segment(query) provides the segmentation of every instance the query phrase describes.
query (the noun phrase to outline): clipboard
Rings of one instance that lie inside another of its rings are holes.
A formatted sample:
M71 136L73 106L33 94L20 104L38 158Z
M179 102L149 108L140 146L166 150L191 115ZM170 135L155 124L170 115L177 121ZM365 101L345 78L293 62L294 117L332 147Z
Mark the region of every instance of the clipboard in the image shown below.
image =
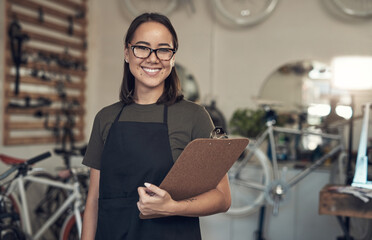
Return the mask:
M187 145L162 182L159 187L167 191L174 200L178 201L193 197L215 188L244 150L250 141L246 138L237 138L233 139L196 139L192 141ZM145 216L140 213L140 219L147 219L161 217L166 217L162 215L149 215Z

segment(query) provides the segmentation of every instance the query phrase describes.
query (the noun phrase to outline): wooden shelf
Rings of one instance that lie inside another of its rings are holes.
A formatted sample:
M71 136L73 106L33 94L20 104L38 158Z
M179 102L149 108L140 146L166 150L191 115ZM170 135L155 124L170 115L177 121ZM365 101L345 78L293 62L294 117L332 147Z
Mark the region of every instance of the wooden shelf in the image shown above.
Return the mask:
M45 136L41 137L16 137L5 139L4 144L5 145L27 145L44 144L48 144L55 143L56 141L55 137L52 137ZM75 137L75 142L80 142L84 140L84 133L83 135L82 133L76 136Z
M10 114L14 116L19 115L33 115L37 112L39 111L42 112L46 112L52 115L58 114L61 110L57 108L49 107L44 107L26 108L28 109L20 108L11 108L7 107L5 111L8 114ZM77 106L76 109L70 111L74 114L80 116L84 116L85 112L84 108L80 106Z
M8 124L8 128L12 130L44 130L45 128L44 122L42 121L38 121L40 122L16 122L10 123ZM79 121L75 123L75 128L83 129L83 123ZM63 120L60 125L62 126L65 122Z
M63 58L66 54L61 52L48 50L43 49L36 47L34 47L24 46L24 51L28 53L41 53L45 55L54 55L60 58ZM86 63L86 58L83 56L80 57L76 56L70 55L71 60L81 62L84 64Z
M32 62L25 64L21 64L21 67L24 68L34 69L38 70L53 73L64 74L73 75L71 76L85 77L86 73L86 71L80 70L68 69L64 68L54 65L49 65L45 63L33 62ZM12 62L11 58L7 58L6 61L7 64L12 64Z
M74 27L71 35L70 35L69 31L70 31L68 26L64 26L50 22L48 22L45 20L41 22L38 18L38 17L27 15L20 12L14 11L9 11L7 15L12 16L21 21L30 24L45 28L46 29L55 31L60 33L67 34L70 36L74 36L81 38L85 41L86 35L85 31L80 30L75 28Z
M62 100L61 99L57 94L43 93L24 92L20 91L18 95L15 95L13 91L8 91L5 95L6 97L14 99L24 99L25 97L29 97L34 99L41 98L46 98L51 100L52 101L58 102ZM72 101L76 100L81 104L83 104L85 100L85 97L83 96L67 96L67 101Z
M38 12L41 8L44 13L45 13L57 18L64 20L71 18L77 23L82 26L85 27L88 21L84 18L79 17L75 15L64 13L58 10L47 6L40 3L38 3L28 0L8 0L9 3L17 5L25 8L30 10L34 10ZM60 1L61 3L66 1L57 0L56 2Z
M86 0L46 0L42 1L30 0L5 0L5 22L8 27L16 19L21 27L21 33L26 35L30 38L22 44L22 55L27 58L27 64L20 64L19 92L15 95L13 87L16 83L15 71L16 67L12 57L10 40L7 33L9 28L5 27L6 34L4 47L5 59L4 63L3 110L3 145L19 145L52 144L58 141L51 131L45 127L46 116L50 117L50 125L58 115L61 120L59 124L61 134L63 128L66 124L66 110L74 117L74 126L72 132L77 133L74 137L77 143L84 140L85 95L86 83L85 85L87 59L86 58L87 45L86 40L87 12ZM51 105L47 106L34 107L32 104L37 104L40 98L51 100ZM61 90L67 96L63 99L57 90ZM59 60L65 61L75 68L68 67ZM32 70L37 70L39 75L31 76ZM40 79L44 73L50 79L46 80ZM31 103L27 108L25 99L29 99ZM13 107L10 103L21 105ZM77 100L78 105L74 104Z
M45 81L38 78L31 77L29 76L25 76L20 79L21 84L24 83L36 85L41 85L45 86L56 87L58 83L57 81ZM64 87L70 89L77 89L83 91L85 90L85 83L83 82L80 83L64 82ZM6 76L5 80L10 83L13 84L15 81L15 76L10 75L6 75Z

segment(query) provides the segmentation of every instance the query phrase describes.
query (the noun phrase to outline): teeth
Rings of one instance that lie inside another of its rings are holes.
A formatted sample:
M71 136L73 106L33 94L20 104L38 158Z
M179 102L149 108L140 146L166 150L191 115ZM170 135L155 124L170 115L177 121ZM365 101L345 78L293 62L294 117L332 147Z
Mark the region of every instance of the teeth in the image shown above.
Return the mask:
M157 72L160 70L158 69L153 69L147 68L143 68L144 71L152 73Z

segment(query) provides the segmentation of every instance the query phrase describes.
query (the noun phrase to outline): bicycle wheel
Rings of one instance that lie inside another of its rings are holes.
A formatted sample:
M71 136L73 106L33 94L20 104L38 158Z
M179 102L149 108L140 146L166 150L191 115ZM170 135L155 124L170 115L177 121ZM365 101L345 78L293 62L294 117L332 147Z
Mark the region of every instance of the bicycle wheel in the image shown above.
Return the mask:
M76 224L76 220L75 216L73 212L71 212L65 219L60 232L59 240L78 240L80 239L77 228ZM81 215L83 215L82 212Z
M350 218L350 233L354 240L368 240L372 239L372 221L371 219L361 218Z
M26 236L22 229L20 211L20 207L19 203L13 195L6 196L0 193L0 216L1 214L0 221L0 239L5 240L26 240Z
M248 26L256 24L262 21L270 15L276 7L278 0L238 0L212 0L217 13L222 19L227 21L235 25L240 26Z
M372 16L372 2L369 0L333 0L333 3L344 13L351 16L358 17L363 17L367 18Z
M44 184L33 182L26 182L25 187L29 210L31 226L34 234L38 230L39 230L48 219L64 202L68 195L66 191L62 189L56 187L48 186ZM64 219L64 214L60 218L55 221L51 226L43 235L41 239L49 240L58 239L61 227ZM37 171L29 174L37 177L44 178L51 180L59 180L57 178L47 172L41 171Z
M125 10L129 11L130 14L135 17L145 12L155 12L167 15L174 11L178 4L178 0L119 0L120 3Z
M252 144L249 144L241 156L228 172L229 177L232 201L231 207L225 214L235 216L243 216L251 214L257 210L264 204L265 198L264 192L272 180L273 172L271 164L264 153L259 148L254 148Z

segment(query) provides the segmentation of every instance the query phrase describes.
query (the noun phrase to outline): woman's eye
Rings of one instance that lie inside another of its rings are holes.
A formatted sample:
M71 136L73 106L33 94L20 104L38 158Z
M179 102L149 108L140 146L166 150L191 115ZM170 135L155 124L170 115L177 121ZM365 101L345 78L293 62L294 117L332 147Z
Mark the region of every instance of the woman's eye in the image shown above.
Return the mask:
M140 50L148 50L148 48L144 46L138 46L136 47Z
M171 50L164 48L162 48L157 50L161 53L167 53Z

